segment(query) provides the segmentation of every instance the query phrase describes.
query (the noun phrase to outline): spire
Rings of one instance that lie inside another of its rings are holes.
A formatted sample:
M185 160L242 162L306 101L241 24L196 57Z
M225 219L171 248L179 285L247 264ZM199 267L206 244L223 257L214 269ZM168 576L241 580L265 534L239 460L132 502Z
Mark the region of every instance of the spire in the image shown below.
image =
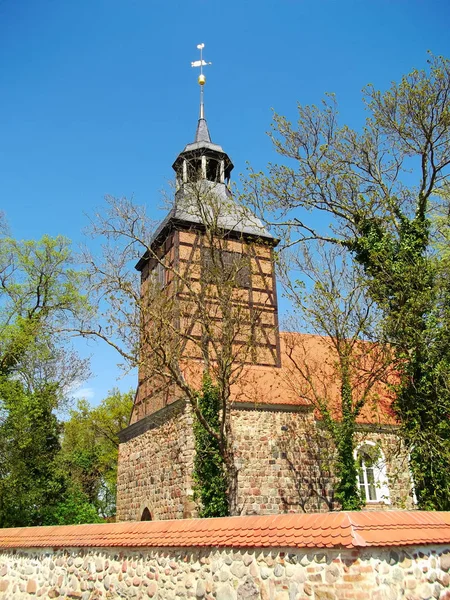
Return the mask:
M211 143L211 140L206 119L202 118L199 118L194 142L206 142Z
M202 43L197 45L197 47L200 51L200 60L191 62L191 67L200 67L200 73L198 78L198 82L200 86L200 112L196 135L195 142L206 142L211 143L209 132L204 115L204 86L206 82L206 78L203 72L203 67L210 65L213 63L204 61L202 53L205 45L206 44Z

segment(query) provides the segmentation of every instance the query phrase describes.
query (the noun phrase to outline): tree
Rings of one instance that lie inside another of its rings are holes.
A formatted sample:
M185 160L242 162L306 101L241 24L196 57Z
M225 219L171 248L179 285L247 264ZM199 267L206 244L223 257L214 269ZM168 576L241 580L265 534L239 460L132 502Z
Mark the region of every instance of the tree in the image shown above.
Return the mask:
M435 228L434 212L448 211L448 202L434 193L448 181L450 160L450 62L443 57L430 57L428 71L414 70L383 94L369 85L364 91L364 101L369 114L361 134L338 123L337 107L333 95L326 98L321 109L314 106L298 106L298 123L295 127L283 117L275 115L272 139L279 154L289 162L284 165L270 165L267 175L251 173L248 183L249 200L290 234L290 244L320 239L346 248L364 269L369 293L383 313L385 339L396 351L401 379L396 392L395 407L411 457L411 465L419 507L427 509L450 509L450 395L448 387L450 368L450 347L448 335L448 292L441 285L441 257L432 247ZM302 219L302 210L317 211L330 217L329 230L314 228Z
M55 411L62 406L71 385L87 375L87 362L80 360L68 347L60 328L70 322L84 310L85 302L79 291L80 276L72 268L69 242L62 237L52 238L45 236L39 241L19 241L7 236L0 237L0 481L0 526L39 525L51 521L51 513L64 494L64 479L56 468L60 430Z
M55 399L51 384L46 391L42 389L36 393L27 393L19 381L2 378L0 382L0 396L2 400L2 422L0 426L1 447L0 452L0 527L40 525L44 524L49 513L57 503L63 491L63 481L56 471L56 459L59 449L59 428L53 409Z
M20 371L26 361L22 360L28 350L32 347L35 354L41 353L43 359L42 364L52 357L55 345L51 342L58 336L61 341L61 328L78 318L86 308L86 298L81 295L80 290L82 274L74 270L69 241L61 236L54 238L45 235L40 241L18 241L6 236L0 239L0 372L5 375Z
M171 391L174 397L185 397L198 423L196 435L207 435L217 450L220 464L216 461L217 477L226 481L228 511L233 515L236 509L237 470L234 463L230 417L231 409L231 388L238 381L246 364L254 360L258 335L259 311L251 309L242 297L247 285L252 253L252 243L240 235L233 236L229 223L231 217L238 227L248 213L218 194L214 184L205 180L185 185L183 201L193 221L202 224L193 230L197 240L193 245L196 260L178 263L151 242L154 238L155 226L148 221L143 210L127 200L108 199L109 211L98 214L93 225L93 233L107 240L102 262L91 256L87 256L92 286L90 292L98 297L99 313L93 317L101 323L100 328L87 324L80 334L101 338L116 349L130 366L136 366L153 387ZM208 392L216 399L219 422L210 419L202 405L203 381L208 381ZM142 257L153 268L140 289L131 265ZM210 479L203 485L213 485Z
M387 377L392 361L388 347L375 343L377 324L377 313L373 301L368 297L359 269L352 267L342 249L336 246L327 248L322 242L311 248L303 247L300 252L291 252L283 267L282 283L300 318L290 323L296 329L305 329L321 336L320 344L314 344L312 351L307 339L294 333L286 337L288 363L285 367L290 384L296 393L310 402L335 445L336 451L335 469L337 480L335 495L343 510L359 510L365 501L360 496L358 482L358 470L355 457L355 436L357 429L357 422L363 411L375 414L381 383ZM292 278L292 273L301 274L309 280L309 287L301 280ZM319 345L321 352L317 355Z
M93 514L104 519L115 516L118 448L119 444L118 433L127 426L132 407L133 392L123 393L114 388L98 407L91 408L85 400L79 401L77 409L70 411L69 418L63 425L61 451L58 458L60 471L65 474L69 493L66 502L76 506L84 498L86 503L90 506ZM86 518L83 508L82 518Z

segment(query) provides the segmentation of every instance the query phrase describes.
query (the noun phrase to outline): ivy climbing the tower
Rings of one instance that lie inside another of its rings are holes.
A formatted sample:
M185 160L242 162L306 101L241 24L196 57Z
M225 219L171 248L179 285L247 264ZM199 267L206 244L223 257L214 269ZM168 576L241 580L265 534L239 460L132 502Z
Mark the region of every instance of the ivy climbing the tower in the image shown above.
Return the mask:
M193 476L194 484L194 498L199 504L199 516L203 518L228 516L229 512L228 495L228 480L224 460L220 451L218 438L209 433L194 415L194 423L193 427L195 443L195 452ZM217 388L213 383L209 374L205 373L203 377L202 391L198 395L197 405L199 411L212 430L219 434L220 426L220 400Z

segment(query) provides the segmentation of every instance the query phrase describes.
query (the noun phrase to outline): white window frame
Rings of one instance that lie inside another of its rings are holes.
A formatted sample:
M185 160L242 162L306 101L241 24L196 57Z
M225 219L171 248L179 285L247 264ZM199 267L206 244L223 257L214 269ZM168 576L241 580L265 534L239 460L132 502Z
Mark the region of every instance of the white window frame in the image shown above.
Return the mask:
M363 472L364 482L362 485L359 478L359 467L358 470L358 477L357 481L359 489L364 485L365 493L365 504L377 504L379 503L390 504L390 494L388 485L388 481L386 469L386 460L383 452L375 442L367 440L360 443L354 452L354 456L355 460L358 460L358 455L360 451L364 452L364 447L370 446L371 448L377 447L377 451L379 456L377 463L370 467L373 469L375 492L376 498L372 500L369 499L369 484L367 474L367 469L365 465L363 467Z

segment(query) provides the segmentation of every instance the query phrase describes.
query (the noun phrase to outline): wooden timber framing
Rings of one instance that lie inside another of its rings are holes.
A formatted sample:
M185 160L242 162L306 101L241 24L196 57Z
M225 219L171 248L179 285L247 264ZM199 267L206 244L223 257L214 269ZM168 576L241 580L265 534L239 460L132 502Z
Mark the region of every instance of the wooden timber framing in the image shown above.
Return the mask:
M244 363L266 367L280 367L281 363L278 309L274 263L274 250L277 240L260 239L255 236L232 231L219 236L227 251L248 257L249 263L250 282L248 286L237 288L236 303L249 312L249 319L242 324L251 327L254 337L251 356ZM202 250L205 246L205 228L200 224L169 222L158 233L152 244L151 251L155 256L151 256L148 251L135 267L141 272L141 297L145 298L148 292L150 278L160 264L166 265L164 277L164 286L167 290L168 296L175 297L177 309L173 316L175 327L179 329L187 325L186 333L196 340L201 340L201 321L196 318L195 302L190 299L190 295L176 279L175 273L181 273L181 279L187 278L193 286L202 286ZM145 360L139 365L138 386L130 424L134 423L180 399L180 391L160 377L151 377ZM183 360L201 361L197 346L188 345L186 340L183 356ZM207 302L212 311L219 304L212 296ZM141 352L145 352L145 344L141 343ZM220 322L220 316L211 318ZM245 342L237 340L236 345Z

